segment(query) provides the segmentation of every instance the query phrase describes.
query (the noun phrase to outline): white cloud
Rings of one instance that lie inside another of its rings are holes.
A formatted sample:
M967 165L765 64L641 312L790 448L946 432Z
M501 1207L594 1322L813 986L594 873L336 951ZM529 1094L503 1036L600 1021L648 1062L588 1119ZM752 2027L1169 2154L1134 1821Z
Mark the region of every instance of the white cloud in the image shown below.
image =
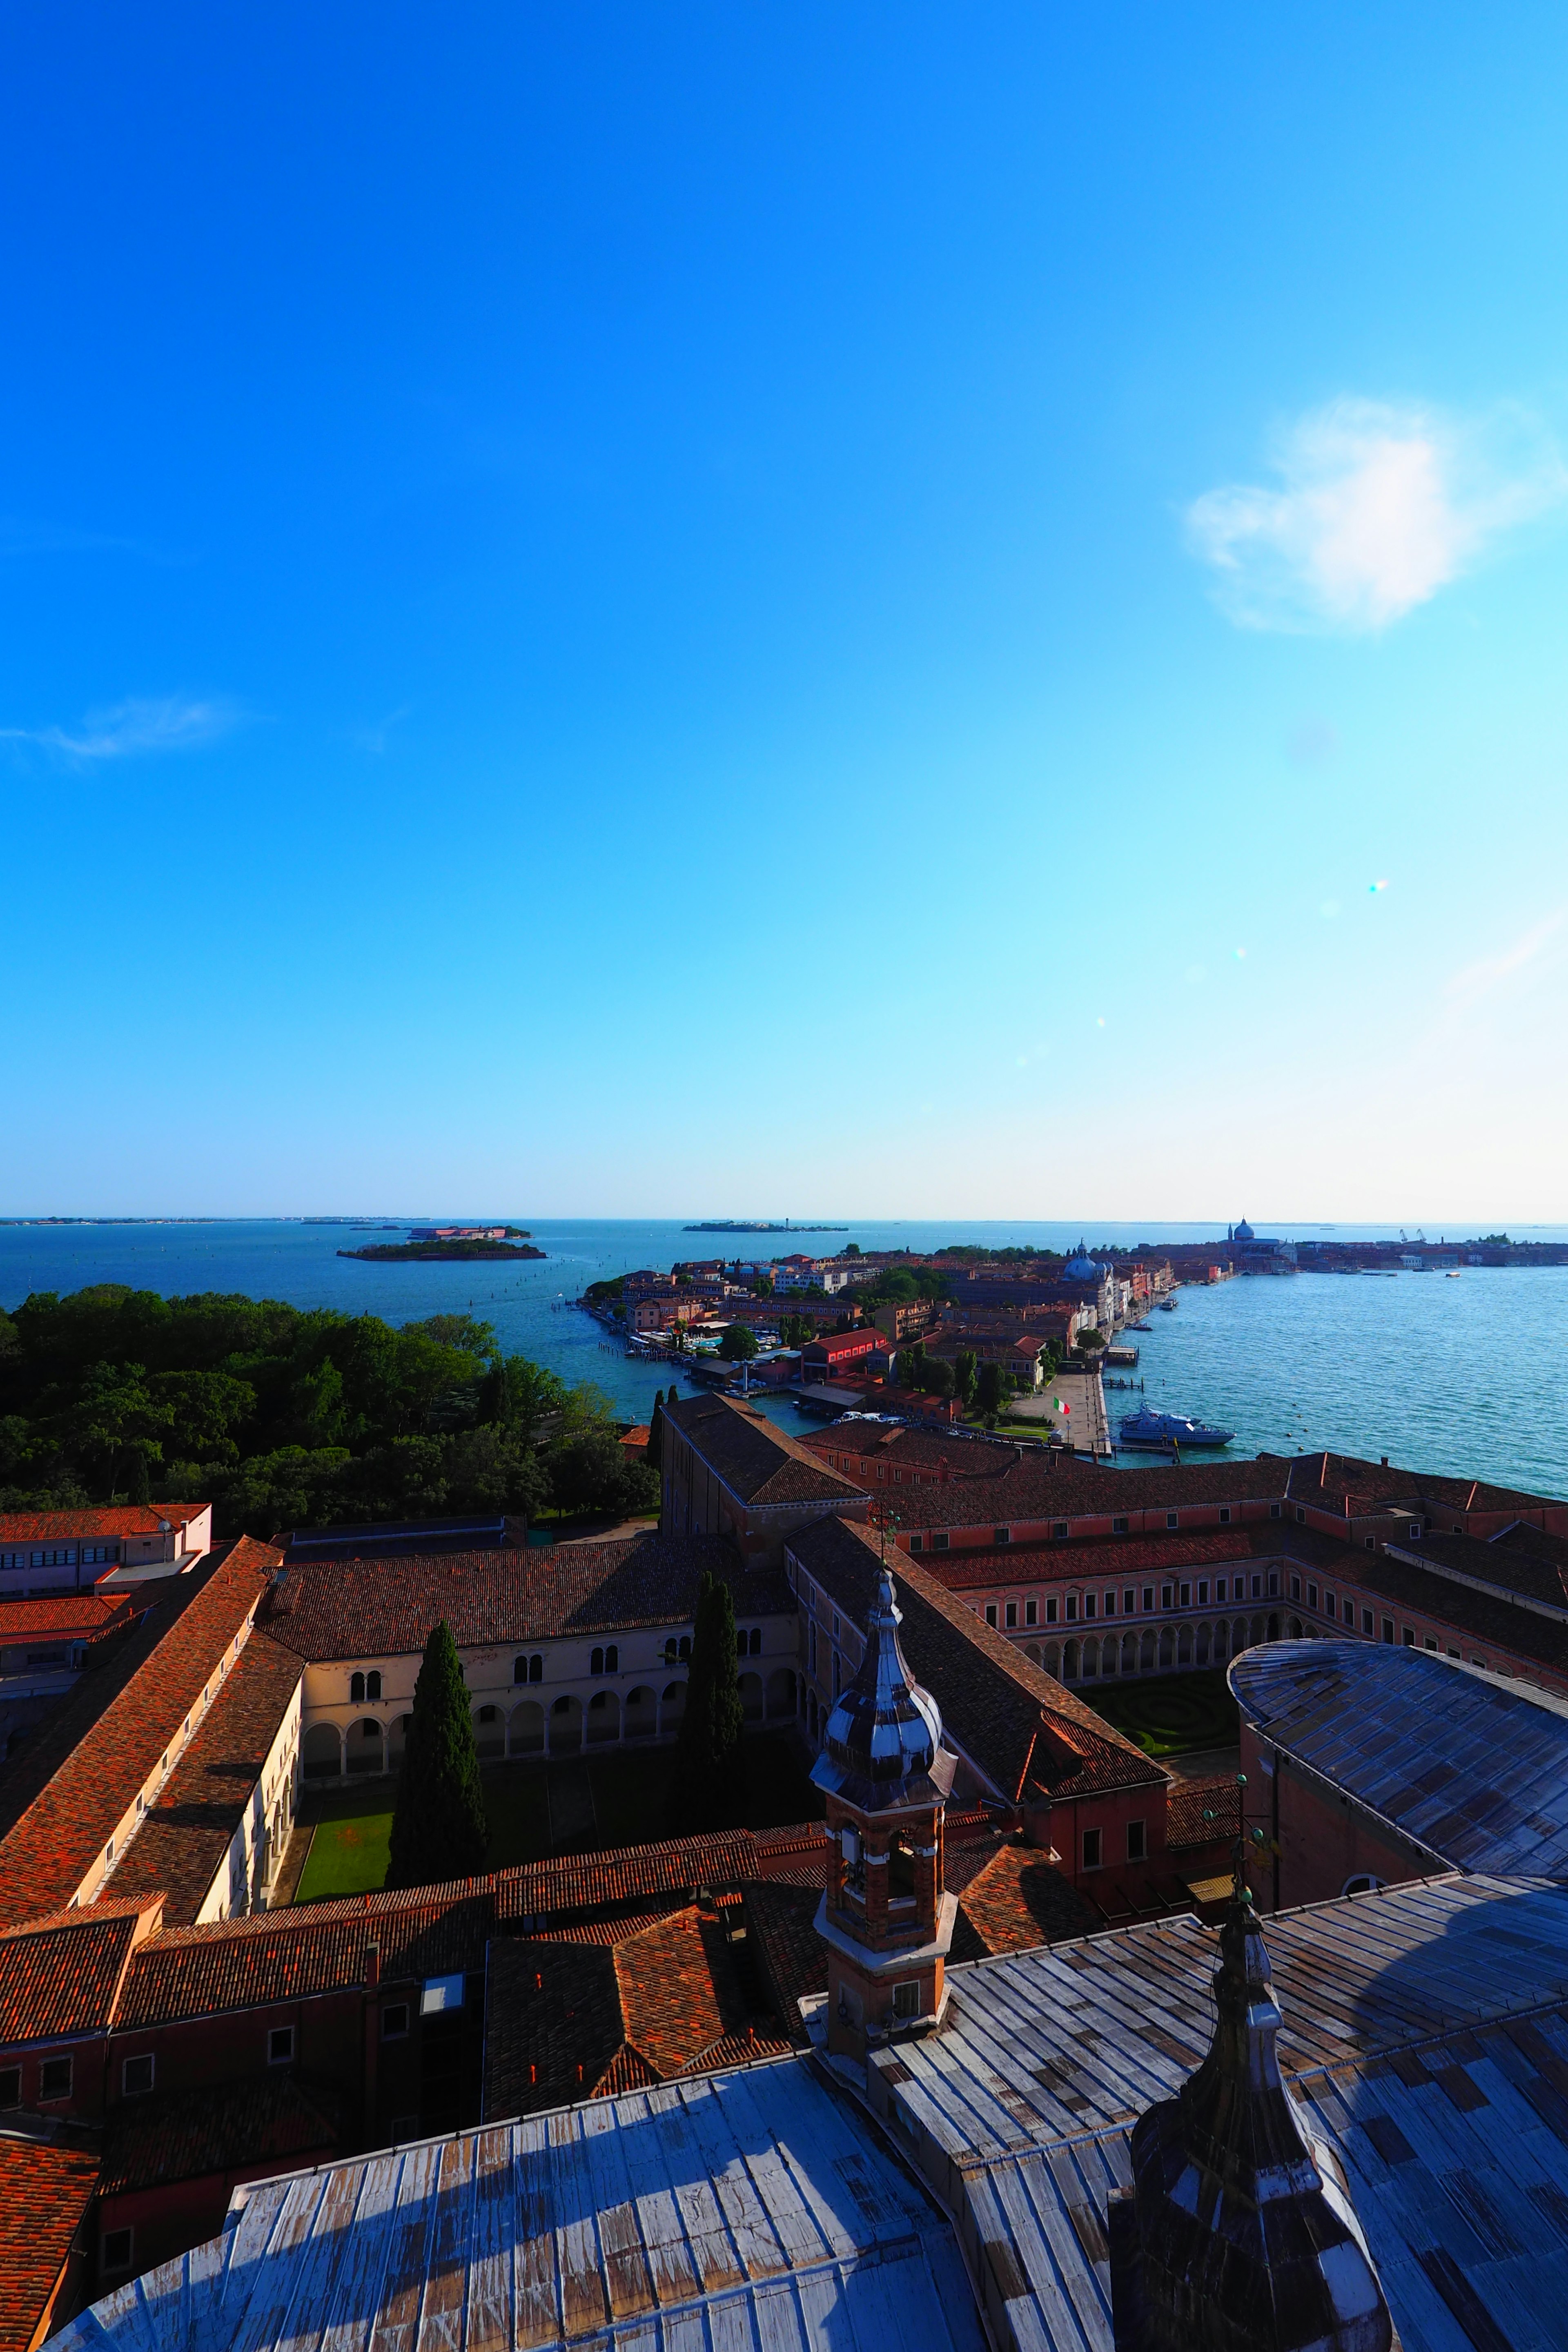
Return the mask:
M1498 535L1541 514L1568 496L1568 469L1544 431L1515 410L1466 422L1426 408L1346 398L1301 418L1281 434L1274 460L1280 488L1230 484L1205 493L1187 509L1189 543L1219 573L1218 600L1237 625L1263 629L1375 632L1415 608L1468 569Z
M243 712L223 698L199 699L170 696L163 698L133 698L102 710L89 712L78 728L0 728L0 740L33 745L71 761L94 762L170 751L195 749L214 741L243 722Z

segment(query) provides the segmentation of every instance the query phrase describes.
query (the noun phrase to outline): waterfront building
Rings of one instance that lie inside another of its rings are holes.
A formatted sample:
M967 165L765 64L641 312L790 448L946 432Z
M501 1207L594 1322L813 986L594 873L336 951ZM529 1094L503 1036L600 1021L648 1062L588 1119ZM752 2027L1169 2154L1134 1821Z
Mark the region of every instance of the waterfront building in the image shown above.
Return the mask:
M782 1562L784 1540L790 1533L818 1517L832 1513L864 1519L869 1505L857 1482L826 1465L814 1451L784 1433L760 1412L724 1396L707 1394L679 1400L665 1408L661 1451L662 1491L661 1527L668 1536L717 1535L731 1538L749 1565Z

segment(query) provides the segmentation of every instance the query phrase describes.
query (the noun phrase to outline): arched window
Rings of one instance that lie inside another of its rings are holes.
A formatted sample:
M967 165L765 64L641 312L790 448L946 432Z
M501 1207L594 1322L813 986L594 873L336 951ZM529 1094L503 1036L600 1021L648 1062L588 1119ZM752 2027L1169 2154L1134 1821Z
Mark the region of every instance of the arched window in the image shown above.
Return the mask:
M531 1655L521 1655L514 1658L513 1685L537 1684L542 1679L542 1656L539 1653Z
M382 1675L379 1670L373 1670L368 1673L365 1678L365 1695L368 1701L379 1701L382 1696Z
M1379 1876L1373 1874L1356 1874L1347 1878L1342 1889L1342 1895L1350 1895L1377 1890L1386 1883Z
M763 1636L762 1628L752 1628L750 1634L750 1655L758 1655L762 1654Z
M679 1640L678 1649L678 1662L689 1663L691 1655L691 1635L682 1635Z
M365 1677L363 1672L356 1671L351 1676L351 1685L350 1692L351 1703L358 1705L364 1703L365 1694Z
M618 1674L618 1644L612 1643L606 1645L605 1652L604 1672L608 1675Z
M605 1654L603 1646L596 1646L592 1650L590 1670L592 1676L598 1677L604 1674Z
M494 1705L482 1706L478 1711L478 1721L482 1725L490 1725L500 1720L500 1709Z
M675 1636L670 1636L666 1641L663 1653L664 1662L668 1664L676 1664L678 1656L678 1643Z

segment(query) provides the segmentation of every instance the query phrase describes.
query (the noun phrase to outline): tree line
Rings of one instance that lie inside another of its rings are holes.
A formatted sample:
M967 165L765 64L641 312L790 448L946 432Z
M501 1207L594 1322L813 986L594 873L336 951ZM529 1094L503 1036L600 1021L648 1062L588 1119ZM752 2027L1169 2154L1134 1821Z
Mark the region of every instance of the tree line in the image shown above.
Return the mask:
M37 1293L0 1320L0 1509L68 1509L126 1500L213 1500L216 1534L268 1534L290 1526L505 1510L526 1517L548 1508L639 1512L657 1507L657 1478L622 1445L607 1399L588 1384L574 1387L522 1356L505 1354L491 1326L464 1314L441 1314L395 1328L381 1318L213 1293L171 1299L121 1285L97 1285L72 1294Z

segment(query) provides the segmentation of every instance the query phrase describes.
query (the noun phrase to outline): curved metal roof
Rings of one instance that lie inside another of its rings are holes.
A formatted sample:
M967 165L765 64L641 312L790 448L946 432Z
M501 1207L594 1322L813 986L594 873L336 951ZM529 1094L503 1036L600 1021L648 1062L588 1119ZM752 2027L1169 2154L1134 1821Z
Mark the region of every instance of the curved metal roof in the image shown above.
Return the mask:
M1231 1664L1227 1678L1244 1713L1266 1738L1457 1867L1471 1871L1568 1879L1568 1705L1539 1688L1510 1681L1426 1651L1342 1640L1304 1639L1268 1644L1244 1653Z

